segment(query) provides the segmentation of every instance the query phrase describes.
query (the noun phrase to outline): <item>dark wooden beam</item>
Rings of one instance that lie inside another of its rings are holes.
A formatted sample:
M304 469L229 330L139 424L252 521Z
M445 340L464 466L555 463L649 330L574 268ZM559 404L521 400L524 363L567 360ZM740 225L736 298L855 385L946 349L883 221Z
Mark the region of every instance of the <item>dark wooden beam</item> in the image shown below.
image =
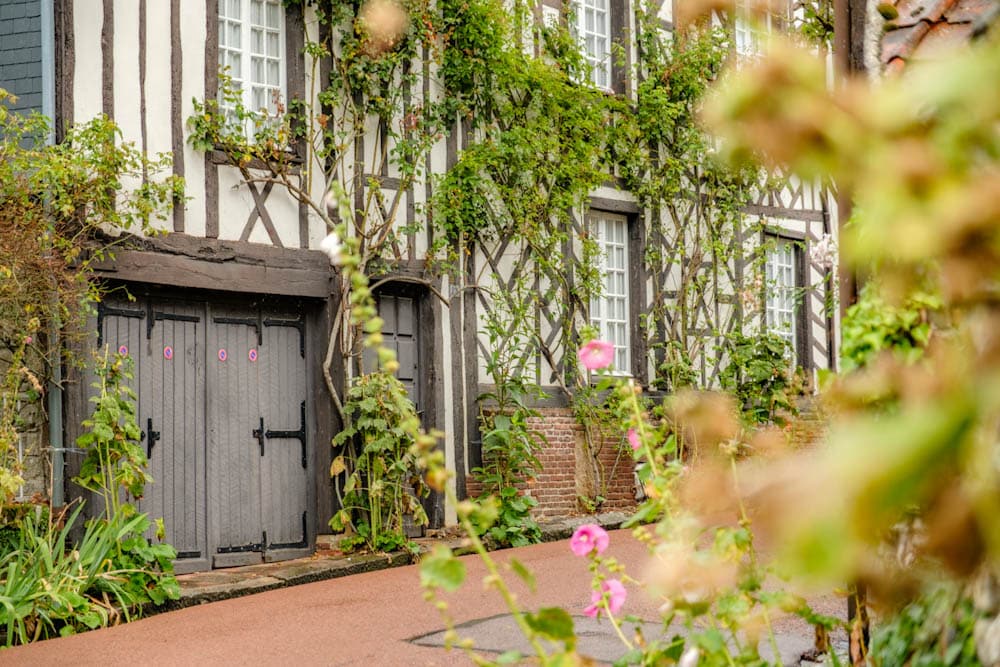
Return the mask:
M332 271L325 254L315 251L295 250L300 256L297 262L279 252L267 252L283 250L266 246L259 246L251 251L246 247L258 244L235 244L219 243L217 248L203 247L204 252L200 257L184 252L145 250L124 250L117 252L115 259L98 263L95 268L98 276L126 281L203 289L318 298L327 298L331 292ZM240 253L226 246L232 244L250 252Z
M757 215L763 217L796 220L808 222L823 222L823 210L812 210L790 209L766 205L750 204L745 206L741 209L744 214Z
M601 197L590 197L590 208L606 212L633 215L640 213L640 208L635 202Z

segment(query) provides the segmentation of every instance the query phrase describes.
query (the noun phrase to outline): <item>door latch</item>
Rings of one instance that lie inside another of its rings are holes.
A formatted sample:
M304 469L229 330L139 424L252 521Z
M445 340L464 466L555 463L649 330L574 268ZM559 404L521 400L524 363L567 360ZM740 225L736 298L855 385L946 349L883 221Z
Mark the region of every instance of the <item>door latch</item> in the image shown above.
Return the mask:
M154 446L161 436L160 432L153 430L153 425L152 418L147 418L147 428L145 432L141 433L140 437L140 441L145 440L146 442L146 449L147 459L151 457L151 453Z
M264 421L261 416L259 423L260 427L252 431L252 435L258 442L261 456L265 456L265 444L266 436L264 428Z

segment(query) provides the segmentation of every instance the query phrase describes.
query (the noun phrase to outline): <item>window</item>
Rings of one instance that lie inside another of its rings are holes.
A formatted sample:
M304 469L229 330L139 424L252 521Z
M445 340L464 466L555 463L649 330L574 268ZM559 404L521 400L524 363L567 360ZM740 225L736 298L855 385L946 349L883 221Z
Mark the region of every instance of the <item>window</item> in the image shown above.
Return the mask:
M788 342L792 361L800 362L797 357L799 339L798 294L800 290L798 283L798 250L794 242L787 239L778 238L773 240L773 244L767 251L765 266L766 286L765 315L765 330L778 335Z
M265 110L269 116L277 115L278 105L284 97L284 11L280 0L219 0L219 46L218 53L220 69L227 68L234 88L241 92L244 108L254 112Z
M591 299L591 324L598 332L598 338L614 344L614 373L625 374L630 372L629 304L628 287L628 223L624 217L600 213L591 213L589 221L599 248L599 269L602 279L602 294Z
M772 16L769 11L762 14L750 11L748 0L737 0L736 5L734 27L734 39L736 52L741 56L749 58L755 58L762 55L767 35L772 31Z
M609 5L610 0L573 0L576 19L575 31L587 62L591 68L591 83L598 88L611 89L611 27Z

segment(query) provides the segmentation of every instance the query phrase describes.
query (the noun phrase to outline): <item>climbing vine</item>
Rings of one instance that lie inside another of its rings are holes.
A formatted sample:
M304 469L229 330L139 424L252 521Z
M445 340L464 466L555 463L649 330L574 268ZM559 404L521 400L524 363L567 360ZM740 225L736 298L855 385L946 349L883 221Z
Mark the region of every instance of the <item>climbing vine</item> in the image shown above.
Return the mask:
M291 0L309 16L304 49L309 90L275 116L243 107L223 76L219 98L199 102L189 124L193 146L220 151L249 184L279 184L332 231L357 243L355 280L341 271L337 307L325 365L327 385L344 424L351 423L335 379L363 374L360 324L351 324L352 294L363 277L400 277L395 271L409 246L426 247L427 270L404 279L422 284L450 307L473 299L481 310L479 328L490 321L490 311L509 312L512 292L522 316L502 341L484 331L494 346L516 338L523 343L518 366L533 386L555 386L569 404L589 398L589 378L577 368L575 352L588 321L591 299L601 294L600 247L585 215L592 193L608 184L630 193L640 214L633 221L645 241L641 262L652 286L652 304L640 304L643 347L652 352L656 369L648 383L665 389L714 384L722 366L721 343L729 334L743 334L757 316L729 298L760 275L761 253L754 249L764 224L742 213L753 191L771 185L758 168L725 166L715 161L716 143L697 123L697 111L706 88L726 65L731 43L724 30L679 30L673 39L663 35L655 12L642 2L637 7L635 62L620 43L611 50L625 88L614 92L591 87L589 66L570 27L576 20L568 3L555 21L538 22L527 1L475 0L371 0L361 3ZM431 271L447 276L450 295L436 293ZM447 144L449 157L444 169L431 158ZM596 461L600 437L590 434L586 447ZM328 203L332 194L349 204L344 213ZM413 200L414 185L426 185L427 197ZM408 201L416 214L402 219Z

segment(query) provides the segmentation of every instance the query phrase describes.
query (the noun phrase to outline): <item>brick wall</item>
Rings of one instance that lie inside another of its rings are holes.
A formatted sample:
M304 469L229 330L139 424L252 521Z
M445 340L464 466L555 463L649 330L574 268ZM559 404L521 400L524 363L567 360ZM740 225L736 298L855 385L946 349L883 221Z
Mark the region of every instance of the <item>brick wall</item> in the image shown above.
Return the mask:
M545 435L547 443L537 455L543 469L526 487L526 491L539 502L534 512L535 518L566 516L589 510L579 502L580 496L593 497L602 491L606 502L594 509L599 511L626 510L635 507L632 458L629 451L620 452L620 439L609 439L596 444L599 465L595 465L592 458L585 455L585 433L570 410L565 408L547 408L539 410L540 416L529 420L531 427ZM482 489L475 480L469 479L467 487L469 497L475 497Z
M42 81L40 0L0 0L0 87L17 96L19 101L10 107L19 112L42 111Z

